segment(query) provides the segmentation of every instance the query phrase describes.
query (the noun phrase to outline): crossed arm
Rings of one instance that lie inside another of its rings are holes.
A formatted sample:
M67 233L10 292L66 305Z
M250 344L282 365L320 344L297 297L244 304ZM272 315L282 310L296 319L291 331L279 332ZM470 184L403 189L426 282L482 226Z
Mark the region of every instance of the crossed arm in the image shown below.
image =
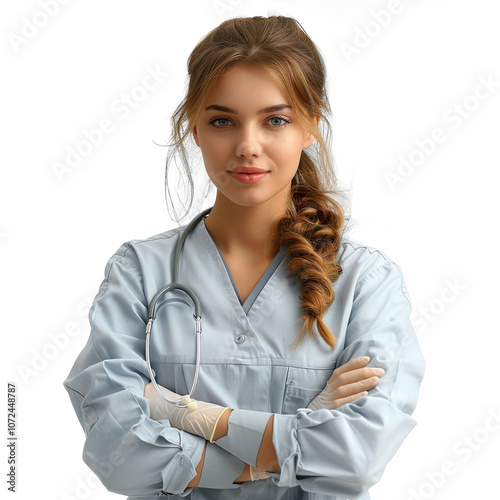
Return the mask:
M373 388L378 384L379 378L383 373L380 369L366 366L370 358L360 357L351 360L333 371L332 375L324 389L307 407L314 409L324 408L334 409L367 395L367 391ZM200 432L190 427L184 430L178 422L184 421L184 417L171 419L173 411L179 412L179 408L163 401L152 385L147 384L144 395L151 403L155 403L156 409L161 408L161 413L155 412L155 419L165 418L169 419L171 424L183 430L200 435L206 439L213 432L213 443L228 434L230 412L220 407L222 411L217 413L218 419L205 416L204 420L209 422L206 431ZM256 468L262 471L281 473L273 441L273 423L274 415L271 415L265 428L256 461ZM196 475L186 487L195 487L199 485L201 474L203 468L208 440L201 459L196 468ZM233 483L241 483L252 479L250 465L246 464L242 474Z
M274 446L272 443L272 432L273 416L271 416L264 433L260 449L257 459L257 468L263 471L276 472L280 472L280 468L278 463ZM216 431L214 435L214 441L227 435L228 431L228 421L230 412L226 411L222 416L218 423ZM206 441L202 457L196 468L197 475L188 483L187 487L196 487L198 486L203 468L206 450L208 441ZM244 472L233 482L237 484L252 480L250 473L250 465L246 464Z

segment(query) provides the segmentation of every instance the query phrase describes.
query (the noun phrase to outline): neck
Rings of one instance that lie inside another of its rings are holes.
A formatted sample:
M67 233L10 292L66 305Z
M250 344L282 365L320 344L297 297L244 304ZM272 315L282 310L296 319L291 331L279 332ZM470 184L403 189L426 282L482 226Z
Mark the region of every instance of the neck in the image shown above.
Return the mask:
M215 203L209 215L205 220L206 227L220 251L226 256L244 257L258 261L263 259L272 260L279 250L277 220L286 214L286 204L281 200L275 200L255 206L244 206L238 205L218 193Z

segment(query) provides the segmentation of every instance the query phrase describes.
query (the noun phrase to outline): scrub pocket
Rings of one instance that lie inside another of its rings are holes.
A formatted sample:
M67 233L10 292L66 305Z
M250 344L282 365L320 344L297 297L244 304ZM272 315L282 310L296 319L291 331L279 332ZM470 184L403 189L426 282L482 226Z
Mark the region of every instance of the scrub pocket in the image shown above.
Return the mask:
M289 367L287 377L285 390L282 407L282 414L295 414L299 408L306 408L309 404L324 388L332 373L333 369L321 369L309 368Z

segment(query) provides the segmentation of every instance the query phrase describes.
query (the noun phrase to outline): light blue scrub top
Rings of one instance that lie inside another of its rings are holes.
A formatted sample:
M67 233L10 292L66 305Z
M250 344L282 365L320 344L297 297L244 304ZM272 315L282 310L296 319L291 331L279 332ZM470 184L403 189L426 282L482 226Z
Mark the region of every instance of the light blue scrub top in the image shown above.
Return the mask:
M416 423L412 417L426 365L410 320L411 304L401 269L383 251L343 238L337 258L344 271L334 285L335 300L323 319L338 340L333 350L323 341L306 337L296 350L290 347L301 328L300 282L286 269L289 259L281 249L247 300L242 304L223 258L202 220L187 238L181 256L180 281L191 287L201 300L202 314L201 370L194 398L224 406L274 413L273 441L282 472L268 479L246 483L236 489L186 488L203 453L204 439L169 426L168 420L150 420L149 405L142 392L149 381L145 355L145 328L149 302L158 289L172 281L175 246L185 225L142 240L126 241L106 263L105 276L89 313L92 334L64 383L86 436L82 458L109 490L139 500L163 497L203 499L348 499L370 500L368 489L381 478L385 468ZM195 367L195 333L190 302L181 291L166 293L154 324L151 345L152 365L160 384L182 395L190 391ZM370 366L383 367L386 372L369 395L335 410L308 410L307 405L323 388L335 368L361 355L371 356Z

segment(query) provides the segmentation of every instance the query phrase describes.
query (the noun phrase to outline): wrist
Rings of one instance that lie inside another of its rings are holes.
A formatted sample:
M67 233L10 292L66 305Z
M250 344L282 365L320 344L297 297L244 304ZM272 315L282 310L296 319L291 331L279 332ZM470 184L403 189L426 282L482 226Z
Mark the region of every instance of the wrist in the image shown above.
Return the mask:
M228 421L232 411L229 407L220 416L217 423L215 425L213 436L211 443L222 437L226 436L228 432Z
M250 466L249 464L245 464L245 467L242 474L237 478L235 479L234 483L236 484L243 483L249 481L251 481Z

